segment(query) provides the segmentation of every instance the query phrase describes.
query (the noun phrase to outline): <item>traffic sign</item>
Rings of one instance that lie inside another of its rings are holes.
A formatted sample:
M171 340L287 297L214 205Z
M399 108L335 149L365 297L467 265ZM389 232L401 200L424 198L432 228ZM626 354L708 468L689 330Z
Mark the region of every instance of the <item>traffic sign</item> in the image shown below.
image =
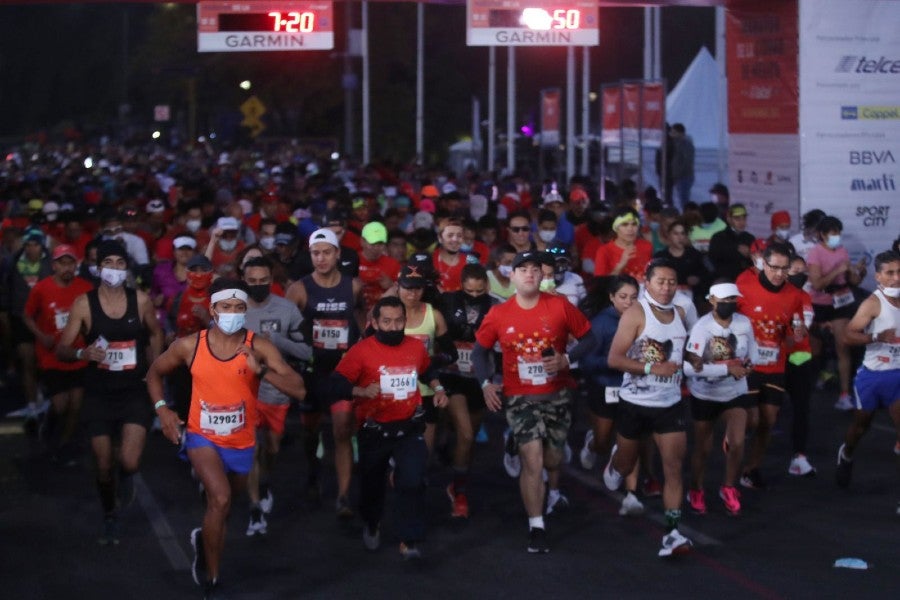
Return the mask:
M598 6L596 0L467 0L467 45L472 46L587 46L599 44L599 27Z
M250 129L249 135L254 138L267 128L260 118L266 113L266 107L256 96L252 96L241 104L240 109L244 117L241 125Z

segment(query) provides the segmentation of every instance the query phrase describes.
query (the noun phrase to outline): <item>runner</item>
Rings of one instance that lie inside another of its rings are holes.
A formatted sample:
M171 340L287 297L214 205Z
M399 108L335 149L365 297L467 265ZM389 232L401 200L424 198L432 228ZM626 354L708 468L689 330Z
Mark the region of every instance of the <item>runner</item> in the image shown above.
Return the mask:
M608 367L624 371L617 420L617 444L603 473L604 483L613 491L622 485L623 473L630 473L638 461L642 435L651 432L662 459L664 479L663 500L667 533L663 536L659 556L664 557L687 552L693 544L678 531L683 493L682 468L686 447L684 408L681 398L681 368L686 333L680 308L672 304L677 287L677 271L667 259L655 259L647 265L645 276L646 294L622 314L609 354Z
M365 225L362 229L362 249L359 254L359 275L362 282L367 311L371 309L377 301L397 280L401 268L400 263L386 255L387 230L382 223L372 222Z
M793 455L788 471L792 476L814 476L816 471L807 458L807 443L809 435L810 404L813 386L816 379L813 356L821 354L821 342L816 338L816 351L813 350L813 339L808 332L802 339L795 343L788 356L785 367L785 385L792 409L791 439ZM811 298L804 288L808 278L805 260L796 254L791 260L791 267L787 278L789 282L801 291L803 299L803 310L802 317L807 330L813 324L814 312Z
M756 277L740 277L737 286L741 294L738 300L738 310L752 321L757 354L751 358L753 370L748 379L748 392L755 400L749 419L750 428L755 430L741 480L741 486L753 489L765 489L765 483L759 468L769 442L772 430L785 395L785 365L787 352L808 333L802 319L804 298L801 291L787 282L791 256L789 248L782 244L774 243L766 246L762 256L762 269Z
M448 390L449 399L447 411L456 434L456 441L452 458L453 480L447 489L452 505L451 516L465 518L469 516L467 485L475 434L481 425L484 411L484 397L475 375L472 360L475 335L488 311L497 301L489 296L487 272L480 264L469 264L464 267L461 275L462 287L460 291L443 293L439 300L440 314L445 315L449 335L456 347L458 358L455 363L447 367L440 377L441 382Z
M900 254L892 250L878 254L874 261L877 290L863 302L846 328L844 341L853 346L865 345L865 354L862 365L857 372L855 382L856 404L853 421L847 431L844 442L839 449L837 462L836 481L838 486L845 488L850 485L853 463L853 454L857 445L870 426L876 410L883 407L888 409L900 440ZM900 513L900 502L896 510Z
M451 218L445 220L438 236L440 246L433 252L433 259L434 267L439 276L437 284L440 292L454 292L461 289L461 273L467 263L468 253L460 251L463 241L463 230L462 223L459 219Z
M310 346L304 343L301 328L303 317L295 304L284 298L272 294L272 263L268 258L257 257L244 264L242 278L249 288L246 316L246 328L261 338L270 341L279 351L287 363L294 363L294 370L300 370L312 357ZM280 448L291 396L280 391L268 381L260 381L257 408L258 419L256 443L253 465L248 477L248 493L251 503L249 524L246 532L247 536L267 534L267 522L265 516L272 513L274 498L270 486L270 475Z
M210 286L210 313L216 324L194 335L178 339L152 364L148 372L146 389L160 420L164 436L174 444L182 444L182 457L189 461L205 488L206 506L202 527L192 530L190 537L194 552L192 572L195 583L203 587L205 597L212 597L218 585L219 565L225 542L225 527L233 495L247 491L247 474L252 469L257 418L257 395L260 382L265 380L280 391L300 400L304 399L305 391L301 377L285 363L273 343L244 329L249 290L243 281L221 278ZM182 434L183 421L167 406L163 398L163 378L181 365L188 365L192 376L192 396L186 431Z
M360 474L360 513L364 521L363 542L367 550L374 551L379 548L389 460L394 459L394 488L396 495L396 528L401 541L399 549L402 559L417 559L422 555L419 546L425 531L425 475L427 452L424 440L424 414L418 383L428 383L435 391L435 405L439 407L446 405L447 399L423 344L404 333L406 323L405 306L397 297L384 297L373 306L372 324L376 333L353 345L343 356L330 379L329 397L337 401L350 397L354 398L356 417L362 425L358 433Z
M37 365L41 373L40 379L50 400L50 406L46 417L43 437L49 448L52 461L69 466L75 464L73 439L77 428L84 391L83 375L87 363L83 361L63 362L56 357L54 350L67 323L72 305L77 297L91 290L93 286L85 280L75 276L77 258L74 247L64 244L56 246L52 254L53 275L37 282L28 296L23 313L23 322L35 338Z
M748 318L740 314L735 314L740 293L734 283L721 283L711 286L707 298L714 310L701 318L691 330L685 354L684 370L691 395L691 411L694 422L694 446L691 461L691 486L686 497L691 508L697 514L705 514L707 509L703 485L707 460L712 447L714 427L721 416L726 428L724 446L726 450L725 478L718 492L728 514L736 516L741 511L740 496L735 486L743 457L748 401L747 375L750 371L750 360L755 346L752 327Z
M529 538L527 547L528 553L547 553L549 549L543 515L545 495L542 472L545 468L550 475L560 467L571 421L571 388L573 383L568 372L569 366L590 351L595 343L587 319L564 297L540 292L539 287L546 256L543 252L525 251L515 255L511 277L517 293L507 301L491 309L477 332L473 355L475 372L482 388L488 409L495 412L504 407L499 385L492 383L488 357L495 343L500 342L502 354L503 393L506 397L506 418L519 449L521 463L520 488L529 523ZM570 335L578 339L578 344L566 355L566 345Z
M594 275L599 277L613 275L628 274L643 284L644 270L651 259L652 253L652 244L639 236L639 214L633 209L629 207L618 210L612 223L612 228L615 233L615 239L599 247L594 258Z
M341 271L338 264L341 251L338 238L329 227L314 231L308 242L315 271L292 285L287 292L287 299L297 305L303 315L304 337L312 343L313 359L307 381L309 391L302 420L306 434L304 450L310 468L308 488L318 495L319 460L316 455L322 414L328 410L331 414L335 451L335 465L338 489L335 509L340 518L351 518L353 514L348 496L353 466L353 451L354 415L349 397L330 402L327 390L329 377L345 352L358 341L365 321L361 282Z
M118 544L116 481L113 469L114 460L114 444L118 444L118 474L119 504L125 507L134 497L133 476L138 470L148 428L153 420L143 381L148 365L162 350L163 334L156 318L155 308L147 294L123 286L128 275L127 251L119 241L107 240L100 243L97 252L101 283L99 287L75 299L57 348L58 359L68 362L87 360L89 364L85 372L85 394L82 416L96 462L98 490L104 515L100 544ZM88 347L76 350L74 346L79 336L83 336Z

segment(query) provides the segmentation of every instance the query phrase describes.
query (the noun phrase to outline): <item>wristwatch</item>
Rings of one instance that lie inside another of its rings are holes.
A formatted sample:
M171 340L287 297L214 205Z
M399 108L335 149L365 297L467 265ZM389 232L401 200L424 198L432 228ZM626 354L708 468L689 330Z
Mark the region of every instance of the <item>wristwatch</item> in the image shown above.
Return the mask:
M482 391L484 389L489 385L491 384L491 381L489 379L486 379L482 382L481 387Z

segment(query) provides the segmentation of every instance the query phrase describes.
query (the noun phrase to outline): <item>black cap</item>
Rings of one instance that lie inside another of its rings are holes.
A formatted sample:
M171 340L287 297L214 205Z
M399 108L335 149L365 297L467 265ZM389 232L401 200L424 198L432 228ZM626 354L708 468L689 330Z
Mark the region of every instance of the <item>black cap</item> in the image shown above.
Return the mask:
M408 288L423 288L427 286L428 280L421 268L415 265L408 264L401 270L398 282L401 287Z
M186 268L189 270L196 268L201 268L204 270L212 270L213 266L211 262L205 255L201 254L196 254L190 258L186 264Z
M118 256L128 260L128 255L127 250L123 244L117 240L111 239L100 241L97 251L97 264L99 265L109 256Z
M531 262L539 265L553 265L552 261L548 260L548 256L546 253L535 250L531 250L523 252L517 253L512 262L512 268L515 269L526 263Z

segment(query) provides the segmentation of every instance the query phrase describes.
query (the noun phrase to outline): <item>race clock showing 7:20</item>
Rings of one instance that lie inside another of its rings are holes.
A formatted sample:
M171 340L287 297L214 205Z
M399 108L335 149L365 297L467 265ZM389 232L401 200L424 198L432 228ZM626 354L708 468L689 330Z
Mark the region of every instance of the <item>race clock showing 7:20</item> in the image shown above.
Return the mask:
M198 39L198 52L290 51L311 50L328 50L334 48L333 21L333 2L324 0L247 0L231 1L199 2L197 7Z
M599 24L597 0L467 0L467 45L472 46L589 46L599 44Z

